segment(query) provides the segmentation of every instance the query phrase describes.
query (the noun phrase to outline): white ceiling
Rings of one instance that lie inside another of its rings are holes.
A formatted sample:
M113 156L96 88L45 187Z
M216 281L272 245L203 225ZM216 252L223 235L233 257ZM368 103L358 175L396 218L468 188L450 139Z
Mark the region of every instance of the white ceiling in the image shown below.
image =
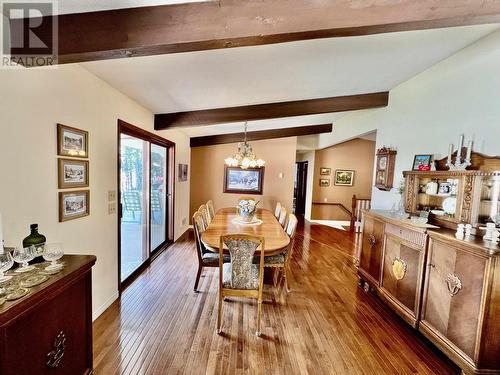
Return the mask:
M322 39L279 44L153 56L91 62L80 64L119 90L156 113L185 111L355 94L389 90L498 28L499 24L394 33L354 37ZM326 123L339 118L342 114L321 115L252 122L249 126L249 131L253 130ZM183 129L190 136L237 132L242 130L242 123Z

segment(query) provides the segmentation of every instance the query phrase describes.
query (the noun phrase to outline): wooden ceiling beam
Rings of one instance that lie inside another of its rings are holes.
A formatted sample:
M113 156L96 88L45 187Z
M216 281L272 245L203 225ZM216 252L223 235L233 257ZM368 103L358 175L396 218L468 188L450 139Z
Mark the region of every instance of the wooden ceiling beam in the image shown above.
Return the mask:
M72 63L108 59L260 45L321 38L341 37L490 23L500 22L500 2L476 0L414 0L398 1L376 0L360 0L355 2L348 0L327 1L273 0L250 1L246 0L221 0L160 6L142 7L62 15L58 17L58 41L59 63ZM23 19L10 21L15 24Z
M332 124L322 124L320 125L313 125L297 127L284 128L258 131L247 132L247 140L252 141L279 138L327 133L331 132L333 128ZM233 133L231 134L224 134L208 136L194 137L190 138L190 147L196 147L232 143L243 141L244 133Z
M243 106L203 110L160 114L156 114L154 118L154 126L156 130L168 129L178 127L185 127L260 120L338 112L383 107L388 105L389 92L380 92L364 94L294 101Z

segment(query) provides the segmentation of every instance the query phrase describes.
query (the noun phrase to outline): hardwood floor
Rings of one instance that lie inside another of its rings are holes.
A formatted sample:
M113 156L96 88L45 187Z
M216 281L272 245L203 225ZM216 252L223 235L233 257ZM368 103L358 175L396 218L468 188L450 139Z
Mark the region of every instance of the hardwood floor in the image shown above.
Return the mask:
M265 286L262 320L262 337L255 337L257 308L256 301L232 298L224 303L222 335L216 335L218 269L206 269L200 281L199 293L192 292L197 264L193 240L177 243L163 253L123 294L121 300L113 304L94 324L94 365L96 374L242 374L246 373L289 374L458 374L458 369L378 300L357 287L356 269L351 256L354 252L355 237L347 232L319 225L305 223L298 227L295 243L290 280L292 291L288 296L282 287Z

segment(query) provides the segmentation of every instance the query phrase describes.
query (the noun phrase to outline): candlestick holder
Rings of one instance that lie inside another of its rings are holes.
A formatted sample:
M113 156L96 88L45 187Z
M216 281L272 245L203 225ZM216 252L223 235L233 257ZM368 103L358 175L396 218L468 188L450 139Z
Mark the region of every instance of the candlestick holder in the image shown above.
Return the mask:
M457 153L454 164L452 161L451 155L449 155L447 161L446 166L450 169L448 170L458 171L462 171L467 169L467 167L471 165L471 161L470 156L469 156L464 159L462 159L462 154L463 150L457 150ZM469 152L467 152L467 155L469 155Z

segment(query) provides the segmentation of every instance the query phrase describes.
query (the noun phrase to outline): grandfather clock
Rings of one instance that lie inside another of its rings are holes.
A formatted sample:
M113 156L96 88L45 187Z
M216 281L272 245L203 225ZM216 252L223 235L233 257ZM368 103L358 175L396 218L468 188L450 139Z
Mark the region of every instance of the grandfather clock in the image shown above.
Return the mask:
M378 150L376 155L377 157L376 164L375 185L379 190L383 190L387 191L391 190L393 186L393 182L395 163L395 159L397 151L389 149L391 148L382 147L382 148Z

